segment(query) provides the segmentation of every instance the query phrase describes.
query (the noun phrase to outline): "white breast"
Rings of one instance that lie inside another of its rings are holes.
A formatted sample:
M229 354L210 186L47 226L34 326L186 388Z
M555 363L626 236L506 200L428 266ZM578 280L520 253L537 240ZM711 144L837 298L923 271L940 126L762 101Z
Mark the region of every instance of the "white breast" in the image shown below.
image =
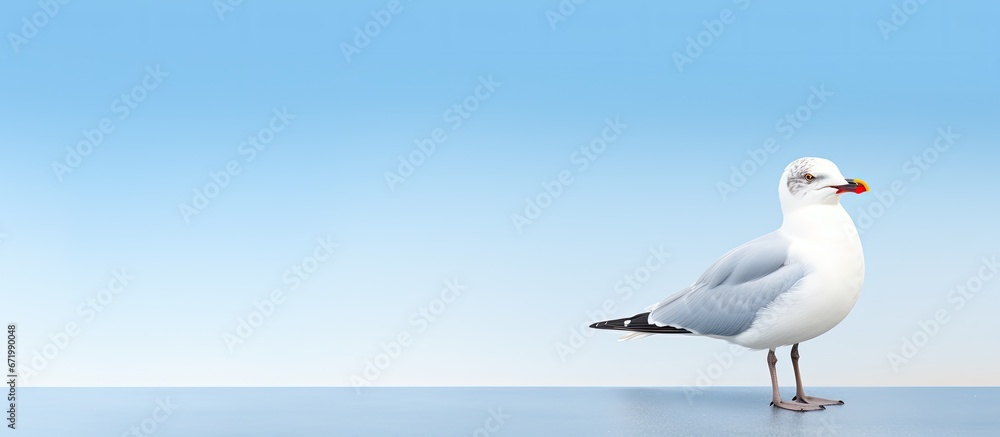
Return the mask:
M825 333L841 322L850 312L857 300L864 281L864 256L857 230L849 215L839 204L818 206L786 221L781 230L793 241L789 256L789 263L801 263L806 266L806 276L790 290L780 296L771 304L761 311L751 327L746 331L730 339L734 343L754 349L769 349L804 342Z

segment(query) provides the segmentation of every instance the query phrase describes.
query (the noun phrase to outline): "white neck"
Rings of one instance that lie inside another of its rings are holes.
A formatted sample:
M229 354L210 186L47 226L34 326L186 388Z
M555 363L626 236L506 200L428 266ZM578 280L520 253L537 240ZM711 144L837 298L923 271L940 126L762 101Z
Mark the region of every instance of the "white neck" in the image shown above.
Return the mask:
M780 230L788 236L813 240L842 240L846 237L854 241L858 238L856 226L850 216L839 202L829 204L819 204L800 207L785 211L783 223Z

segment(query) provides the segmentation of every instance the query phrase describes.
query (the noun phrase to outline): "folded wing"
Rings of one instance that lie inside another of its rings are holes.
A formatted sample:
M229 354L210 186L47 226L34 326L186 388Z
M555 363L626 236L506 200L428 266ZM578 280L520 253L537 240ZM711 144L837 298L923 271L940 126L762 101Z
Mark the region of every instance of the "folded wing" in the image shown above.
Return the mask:
M793 288L806 274L804 265L788 262L790 240L776 233L771 233L738 247L725 255L714 264L690 287L671 296L650 308L649 322L658 326L669 326L686 329L701 335L732 336L742 333L750 327L760 311L782 294Z

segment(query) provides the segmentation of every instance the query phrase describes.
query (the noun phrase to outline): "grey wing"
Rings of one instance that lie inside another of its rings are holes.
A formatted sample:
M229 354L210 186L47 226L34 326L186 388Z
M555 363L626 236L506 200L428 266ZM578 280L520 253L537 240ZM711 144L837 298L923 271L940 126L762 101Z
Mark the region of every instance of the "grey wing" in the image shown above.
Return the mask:
M690 287L672 296L650 308L649 322L657 325L683 328L702 335L733 336L743 332L751 326L758 312L791 288L805 276L805 267L800 264L788 264L788 255L790 242L776 233L772 233L745 244L726 254L714 264Z

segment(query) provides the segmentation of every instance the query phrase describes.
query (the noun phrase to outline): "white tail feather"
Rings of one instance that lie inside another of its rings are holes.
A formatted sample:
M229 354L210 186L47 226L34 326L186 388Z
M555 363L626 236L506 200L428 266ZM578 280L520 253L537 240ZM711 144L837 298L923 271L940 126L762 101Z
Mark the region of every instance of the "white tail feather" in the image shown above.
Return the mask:
M653 334L644 333L640 333L636 332L638 333L631 333L621 336L618 341L621 342L638 339L646 337L651 335Z

